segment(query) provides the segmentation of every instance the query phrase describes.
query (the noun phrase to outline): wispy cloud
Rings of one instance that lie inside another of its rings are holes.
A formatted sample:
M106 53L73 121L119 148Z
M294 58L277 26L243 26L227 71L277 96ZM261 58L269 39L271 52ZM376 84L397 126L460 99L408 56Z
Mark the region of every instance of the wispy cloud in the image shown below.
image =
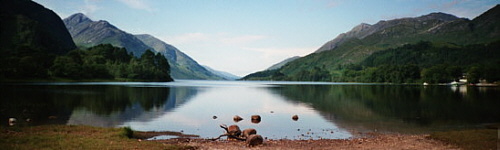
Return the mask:
M256 41L261 40L266 38L266 36L260 35L241 35L243 36L226 37L221 37L219 41L224 44L236 45L247 44Z
M267 38L267 36L263 35L233 35L226 33L220 33L212 34L202 33L196 32L198 33L187 33L175 36L164 37L161 39L173 44L194 44L202 42L207 42L212 43L218 45L245 46L244 45Z
M473 7L479 6L484 4L477 4L482 2L481 1L467 0L452 0L450 1L433 1L427 4L420 7L413 8L413 10L405 13L393 14L388 15L384 15L381 17L388 20L391 19L407 17L415 17L429 13L434 12L442 12L451 14L456 15L459 17L463 17L472 18L478 15L478 9Z
M145 10L149 12L153 11L152 7L147 2L143 0L117 0L117 1L122 3L126 5L131 8L141 10Z
M451 2L445 3L441 6L437 8L439 8L443 9L445 11L458 16L459 17L465 17L471 19L475 18L476 17L482 13L496 5L495 3L491 4L488 3L491 1L486 0L482 1L468 0L456 0Z
M334 8L339 6L340 4L341 3L337 0L327 0L326 3L326 7L329 8Z
M90 16L98 10L101 9L97 4L97 1L95 0L84 0L84 5L81 6L79 11L85 14Z
M455 15L459 17L464 17L472 19L488 9L490 5L486 4L490 1L486 0L482 1L470 0L451 0L453 1L441 2L436 1L435 3L431 3L425 8L418 8L413 11L414 14L421 14L427 11L436 11L448 13Z
M186 33L184 34L183 34L175 36L170 36L160 37L163 41L177 45L188 44L192 44L208 40L210 40L209 35L202 33Z
M229 33L188 33L175 36L159 36L162 40L175 46L202 64L219 69L228 70L237 75L243 76L257 70L261 70L266 68L273 64L293 56L304 56L314 51L318 47L307 47L275 46L271 41L273 36L263 35L237 35ZM239 62L237 63L230 63L232 62Z
M281 47L277 48L273 47L267 47L259 48L249 47L245 47L244 49L258 52L262 54L261 56L265 58L282 58L284 59L289 57L298 56L304 56L308 54L313 52L318 47L312 47L296 48L284 47L286 48Z

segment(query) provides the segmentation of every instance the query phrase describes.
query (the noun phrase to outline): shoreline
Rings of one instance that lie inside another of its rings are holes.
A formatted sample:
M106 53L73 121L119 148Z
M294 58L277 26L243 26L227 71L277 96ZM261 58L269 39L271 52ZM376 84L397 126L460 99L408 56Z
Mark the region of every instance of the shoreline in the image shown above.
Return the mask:
M142 140L158 135L170 134L179 136L179 132L145 132L133 131L128 128L106 128L78 125L44 125L40 126L16 126L10 127L0 126L0 147L8 149L72 149L76 148L81 149L248 149L245 142L224 139L214 140L198 138L194 135L185 135L181 138L162 140ZM495 149L500 141L497 136L500 132L497 126L492 128L439 132L427 134L370 133L362 137L358 137L346 139L327 139L305 140L273 139L265 140L263 144L251 148L254 149L362 149Z
M263 144L254 147L251 149L261 149L265 150L286 149L298 150L305 149L322 149L326 150L333 149L460 149L456 146L445 142L431 139L429 135L412 135L390 134L381 134L379 135L374 135L370 137L361 138L339 139L330 139L308 140L291 140L287 139L275 140L265 140ZM234 149L248 149L245 142L226 140L211 141L203 140L178 140L174 141L170 140L160 140L155 142L174 144L178 144L196 147L200 149L225 149L229 150Z
M265 140L263 144L251 148L254 149L270 150L281 149L293 150L310 149L322 149L326 150L333 149L497 149L500 144L500 129L497 127L493 128L491 126L484 129L470 129L450 131L440 132L436 132L429 134L412 134L384 133L370 132L362 136L358 136L346 139L317 139L303 140L281 139L273 139ZM245 142L223 139L215 140L196 138L173 138L175 139L157 140L150 140L152 141L167 144L173 144L194 147L198 149L215 149L220 150L245 149L249 148Z

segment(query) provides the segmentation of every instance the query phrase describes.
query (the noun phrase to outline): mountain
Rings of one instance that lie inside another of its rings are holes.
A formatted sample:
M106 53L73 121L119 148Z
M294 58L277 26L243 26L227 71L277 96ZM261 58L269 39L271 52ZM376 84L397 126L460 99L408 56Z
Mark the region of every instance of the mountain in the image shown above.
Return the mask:
M90 19L81 13L77 13L68 17L63 20L66 27L74 41L77 45L85 47L89 47L101 44L111 44L114 46L122 47L126 48L129 52L132 52L135 56L139 56L143 54L146 50L151 48L143 43L133 35L119 29L113 25L108 22L103 20L95 21Z
M225 78L216 74L215 74L199 64L193 59L173 46L162 41L158 39L153 36L146 34L134 35L145 44L153 49L158 52L163 53L171 65L171 74L174 78L179 79L205 79L220 80Z
M453 15L442 13L433 13L417 17L409 18L404 18L380 21L372 25L363 23L329 41L323 45L315 52L303 57L290 62L278 70L259 73L256 79L263 80L276 80L276 78L284 80L301 80L305 79L310 80L336 81L346 74L345 70L353 69L358 70L363 69L361 62L376 52L399 48L409 44L416 44L422 41L426 41L434 43L430 47L436 50L444 50L448 47L467 47L468 45L479 46L476 44L489 44L500 40L500 5L497 5L479 16L471 20L464 18L459 18ZM469 69L466 65L463 69ZM396 64L385 64L388 65L398 65ZM314 76L319 78L309 78ZM377 58L380 59L388 59L386 58Z
M349 41L351 39L363 40L365 38L378 32L384 32L384 34L397 34L395 35L390 35L391 37L402 36L406 32L410 34L414 34L420 32L425 33L425 31L444 24L451 21L459 20L461 19L452 15L443 13L433 13L415 18L405 18L397 19L386 21L380 21L373 25L363 23L355 27L348 32L340 34L334 39L326 43L315 52L315 53L329 50L333 50L345 42ZM403 28L401 29L407 31L403 32L397 28ZM396 30L388 30L391 28Z
M36 3L29 0L0 0L0 28L1 30L0 35L1 39L0 42L0 47L2 50L8 50L14 48L19 45L37 47L46 49L46 52L53 53L62 54L68 51L76 48L76 47L71 38L63 23L58 15L52 11Z
M242 78L240 77L227 72L216 70L207 66L202 66L205 67L208 71L212 72L212 73L224 78L226 80L236 80Z
M171 74L174 79L210 79L217 80L222 78L210 72L200 65L194 60L173 46L166 43L150 35L133 35L121 30L115 26L104 20L94 21L90 19L82 13L77 13L64 19L64 23L69 31L73 39L78 46L88 47L101 44L111 44L114 46L122 47L126 48L128 52L132 52L135 56L139 56L144 53L148 49L162 53L168 60L171 67Z
M298 56L295 56L288 58L280 62L275 64L265 70L274 70L279 69L283 66L287 64L287 63L295 60L301 58Z
M288 63L298 59L302 57L296 56L292 57L291 57L284 60L271 66L265 70L249 74L240 79L245 80L264 80L268 79L275 80L286 80L286 79L283 74L279 72L279 69L286 65Z
M76 48L75 44L71 38L62 21L58 15L52 11L30 0L0 0L0 65L0 80L11 78L23 79L30 78L46 78L48 74L47 70L52 64L55 56L64 54Z

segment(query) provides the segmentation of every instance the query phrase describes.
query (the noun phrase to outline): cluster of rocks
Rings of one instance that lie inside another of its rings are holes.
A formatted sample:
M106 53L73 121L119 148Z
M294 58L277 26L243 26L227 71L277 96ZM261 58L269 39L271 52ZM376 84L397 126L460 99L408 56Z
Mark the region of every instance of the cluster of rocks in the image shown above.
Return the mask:
M259 115L252 115L251 117L251 121L252 123L256 123L256 124L261 122L261 116ZM243 120L244 120L241 116L237 115L236 114L233 118L234 123L235 122L239 122ZM297 121L298 121L299 118L298 115L293 115L292 118L292 120ZM215 119L219 118L216 116L211 117L214 119Z
M8 124L9 126L13 126L17 124L18 122L19 121L15 118L9 118L8 120ZM23 120L26 121L22 123L30 123L32 120L29 118L25 119L27 120Z
M226 133L219 136L219 137L212 139L215 140L222 138L220 137L227 136L229 140L235 140L246 141L247 146L251 147L254 146L262 144L264 142L264 138L260 135L257 134L257 130L253 128L249 128L242 131L241 130L238 125L232 125L228 126L224 124L220 125L220 127L224 129ZM256 124L261 122L261 116L259 115L253 115L250 117L252 123L256 123ZM237 115L233 116L233 121L237 123L243 120L244 120L241 116ZM296 121L299 119L298 115L292 115L292 120ZM213 115L213 119L217 119L218 117Z
M260 115L252 115L251 118L251 122L257 124L261 122L261 119ZM239 122L243 120L243 118L237 115L236 114L233 118L234 123L235 122Z
M264 143L264 138L260 135L257 134L257 130L252 128L244 129L246 130L241 131L238 125L230 125L229 127L224 124L223 124L219 126L227 131L226 132L226 133L213 140L216 140L223 136L227 136L229 140L236 140L245 141L247 146L250 147L256 146Z

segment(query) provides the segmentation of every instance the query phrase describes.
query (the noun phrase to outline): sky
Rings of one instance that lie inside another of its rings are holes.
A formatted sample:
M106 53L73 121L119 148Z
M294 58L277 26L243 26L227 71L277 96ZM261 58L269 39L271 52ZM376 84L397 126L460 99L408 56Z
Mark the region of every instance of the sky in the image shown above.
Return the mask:
M240 76L244 76L254 72L263 70L287 58L295 56L304 56L315 51L325 43L333 39L339 34L347 32L357 25L363 23L374 24L381 20L387 20L406 17L416 17L435 12L442 12L465 18L473 19L487 10L500 3L498 0L359 0L34 0L57 13L61 18L65 18L75 13L83 13L93 20L106 20L120 29L132 34L150 34L174 46L194 59L200 64L208 66L217 70L224 71Z

